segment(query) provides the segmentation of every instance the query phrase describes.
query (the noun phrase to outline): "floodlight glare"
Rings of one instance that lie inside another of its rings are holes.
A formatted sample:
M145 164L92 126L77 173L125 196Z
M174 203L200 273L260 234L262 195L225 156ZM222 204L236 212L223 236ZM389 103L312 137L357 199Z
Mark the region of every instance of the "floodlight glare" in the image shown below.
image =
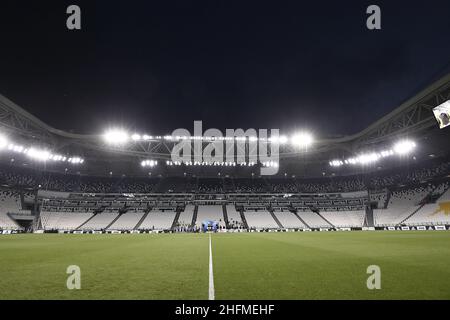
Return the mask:
M133 139L131 140L137 141L141 140L141 136L138 134L133 134L131 138Z
M51 154L48 152L49 151L36 149L32 147L32 148L29 149L27 153L27 156L33 159L35 159L41 161L46 161L50 159L51 159Z
M407 140L403 140L396 143L393 148L394 152L400 155L404 155L409 153L414 149L416 145L413 141Z
M141 162L141 166L144 167L153 167L157 165L158 164L156 160L144 160Z
M330 166L337 167L339 167L343 165L344 163L340 160L333 160L329 162Z
M109 144L116 145L120 145L125 143L129 140L129 136L127 132L123 130L119 129L111 129L106 132L103 136L105 141Z
M294 146L301 147L307 147L312 144L313 140L313 138L311 134L306 132L302 132L295 135L291 138L291 142Z
M269 141L273 143L284 144L288 141L288 138L286 136L282 135L282 136L275 137L271 137L270 136Z
M288 138L285 136L283 135L279 137L279 140L280 144L284 144L288 142Z
M5 148L8 144L8 141L4 136L0 135L0 150Z

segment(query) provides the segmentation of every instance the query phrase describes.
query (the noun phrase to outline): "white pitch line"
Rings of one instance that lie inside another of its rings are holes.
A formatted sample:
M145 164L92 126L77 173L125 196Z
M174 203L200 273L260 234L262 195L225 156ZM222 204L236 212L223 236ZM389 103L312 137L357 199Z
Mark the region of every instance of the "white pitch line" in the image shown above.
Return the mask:
M215 300L214 280L213 273L213 266L212 255L212 251L211 234L209 234L209 300Z

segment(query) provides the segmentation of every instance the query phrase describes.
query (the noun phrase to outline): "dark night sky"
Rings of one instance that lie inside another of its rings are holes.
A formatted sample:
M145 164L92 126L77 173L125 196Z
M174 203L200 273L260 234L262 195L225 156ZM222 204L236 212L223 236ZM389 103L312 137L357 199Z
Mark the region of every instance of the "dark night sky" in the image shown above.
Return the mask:
M166 134L179 127L192 128L194 120L204 120L204 128L280 128L286 133L306 126L318 135L355 133L387 113L418 91L450 70L450 1L310 1L270 1L180 1L39 1L2 1L0 5L0 92L52 126L81 133L101 133L108 125L119 124L151 134ZM368 31L365 26L367 6L372 3L380 5L382 10L382 31ZM66 6L77 3L82 9L82 31L66 30Z

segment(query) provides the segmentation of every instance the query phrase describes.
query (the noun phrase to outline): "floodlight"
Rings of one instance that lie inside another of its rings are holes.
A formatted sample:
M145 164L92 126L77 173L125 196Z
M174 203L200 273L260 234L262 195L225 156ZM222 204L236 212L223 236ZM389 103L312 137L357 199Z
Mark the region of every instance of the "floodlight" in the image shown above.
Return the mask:
M376 153L371 153L367 154L361 154L357 159L357 161L361 164L367 164L375 162L379 160L380 156Z
M104 135L103 136L105 141L109 144L116 145L120 145L125 143L129 140L129 136L127 132L123 130L119 129L113 129L106 131Z
M400 155L404 155L409 153L414 149L416 145L413 141L407 140L403 140L396 143L393 148L394 152Z
M291 142L294 146L301 147L307 147L312 144L313 140L313 138L311 134L306 132L301 132L296 134L291 138Z
M0 135L0 150L5 148L8 144L8 140L4 136Z
M39 150L34 148L30 148L28 151L27 155L31 158L34 159L41 161L46 161L51 158L52 155L47 151L43 150Z
M288 138L285 136L279 136L277 137L271 137L270 136L269 141L273 143L284 144L288 141Z
M133 141L137 141L141 140L141 136L138 134L133 134L131 137Z
M344 163L340 160L333 160L329 162L330 166L337 167L339 167L343 165Z
M141 162L141 166L144 167L153 167L157 165L157 161L155 160L144 160Z

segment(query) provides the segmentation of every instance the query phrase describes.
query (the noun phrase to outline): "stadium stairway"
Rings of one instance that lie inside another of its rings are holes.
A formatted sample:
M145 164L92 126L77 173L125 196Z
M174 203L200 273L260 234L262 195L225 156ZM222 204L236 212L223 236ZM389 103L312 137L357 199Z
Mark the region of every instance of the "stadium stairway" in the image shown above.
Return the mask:
M307 228L311 229L311 227L298 215L297 211L293 210L295 211L291 211Z
M222 205L223 211L224 220L226 228L226 229L230 229L229 221L228 216L226 205Z
M133 229L134 230L138 230L138 229L141 225L148 215L150 211L146 210L144 214L141 218L137 224Z
M119 213L104 229L106 230L110 228L123 214L124 213Z
M434 193L438 187L437 184L432 191L427 194L427 196L422 199L422 202L419 207L415 210L409 215L397 224L397 225L401 225L411 218L413 216L429 202L425 201L428 197Z
M317 211L312 211L314 212L321 218L331 226L334 228L335 228L337 227L333 224L327 219L322 215L321 215L319 211L315 212Z
M279 227L280 229L284 229L283 225L281 223L274 213L272 209L273 208L269 208L269 210L268 210L272 217L275 221Z
M364 221L363 225L366 227L374 227L374 219L373 210L370 206L366 206Z
M181 212L181 208L178 207L176 211L176 216L175 214L174 221L172 223L170 230L175 230L176 226L177 226L178 222Z
M242 222L243 223L245 228L248 230L249 228L245 215L243 209L240 209L239 211Z
M423 203L417 208L409 215L397 224L397 226L402 225L404 223L413 216L421 209L425 206L426 203Z
M23 209L25 208L25 198L23 193L20 193L20 208Z
M195 206L192 218L191 224L190 226L191 230L194 229L197 219L198 211L198 205L195 205Z
M86 224L98 214L99 213L94 213L91 217L84 222L76 228L73 230L78 230Z

